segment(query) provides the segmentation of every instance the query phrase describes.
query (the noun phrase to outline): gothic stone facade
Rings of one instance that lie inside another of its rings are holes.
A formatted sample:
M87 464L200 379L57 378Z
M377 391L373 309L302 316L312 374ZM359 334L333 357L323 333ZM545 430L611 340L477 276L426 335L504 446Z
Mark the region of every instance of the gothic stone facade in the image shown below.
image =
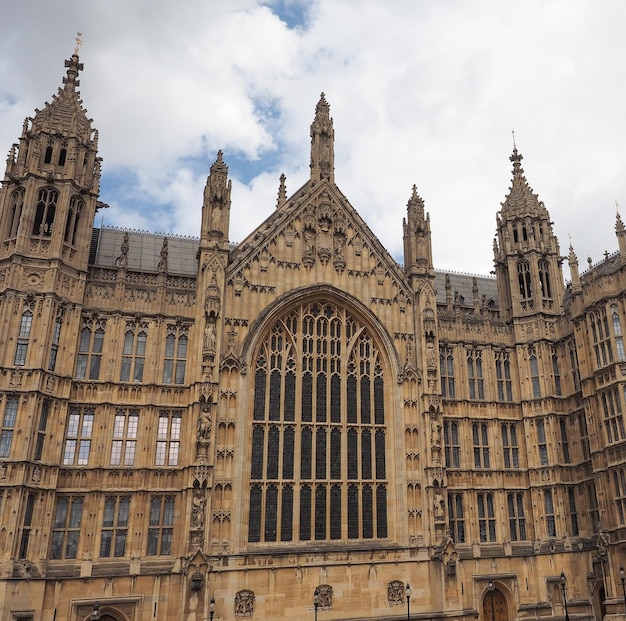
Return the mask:
M0 201L0 620L138 621L228 619L415 619L593 619L625 613L619 575L626 542L626 440L625 425L626 233L618 215L616 226L618 251L580 275L573 249L568 254L572 282L565 287L560 249L547 210L527 184L517 149L512 154L513 182L497 216L494 279L440 273L433 268L429 215L414 188L403 224L404 266L394 261L335 184L333 124L325 97L320 98L311 127L311 178L290 198L281 177L276 210L240 244L230 244L231 186L221 152L210 170L203 198L200 236L193 239L93 227L99 199L98 137L77 93L80 60L73 54L57 96L25 121L18 143L10 149Z

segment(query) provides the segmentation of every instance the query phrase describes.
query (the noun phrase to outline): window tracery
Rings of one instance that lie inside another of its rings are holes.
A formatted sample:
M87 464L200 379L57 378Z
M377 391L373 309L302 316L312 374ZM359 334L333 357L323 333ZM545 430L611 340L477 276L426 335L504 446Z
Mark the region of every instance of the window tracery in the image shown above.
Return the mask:
M329 302L311 302L293 310L276 322L260 347L255 360L248 538L249 542L263 542L387 538L387 478L385 452L384 386L381 355L369 331L347 311Z

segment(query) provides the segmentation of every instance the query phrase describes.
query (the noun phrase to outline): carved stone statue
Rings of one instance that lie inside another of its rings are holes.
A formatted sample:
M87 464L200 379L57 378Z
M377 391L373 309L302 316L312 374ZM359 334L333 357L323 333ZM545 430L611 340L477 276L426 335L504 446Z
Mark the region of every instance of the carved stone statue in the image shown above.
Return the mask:
M440 491L436 491L434 499L434 513L436 521L444 519L444 498Z
M198 421L197 436L198 442L209 442L212 425L212 422L210 412L210 404L206 401L202 406L202 407Z
M200 529L204 527L204 510L206 502L206 498L205 498L199 489L195 494L192 501L192 506L191 529Z
M441 447L441 424L437 418L433 418L431 422L431 443L433 447Z

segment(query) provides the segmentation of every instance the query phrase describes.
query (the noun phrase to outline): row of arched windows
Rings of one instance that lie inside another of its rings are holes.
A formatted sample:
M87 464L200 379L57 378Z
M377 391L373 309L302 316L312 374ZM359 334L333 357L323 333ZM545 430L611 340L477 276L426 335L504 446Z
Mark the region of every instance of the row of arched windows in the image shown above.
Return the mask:
M528 300L533 298L533 282L531 272L531 266L529 260L522 260L517 263L517 269L519 289L520 296L522 300ZM537 264L540 290L542 299L552 299L552 292L548 261L544 259L540 259Z
M32 230L30 235L40 237L51 237L56 214L59 195L58 191L52 188L44 187L38 191ZM14 239L18 233L24 207L25 188L18 188L11 196L9 208L9 218L5 232L4 239ZM81 213L84 203L81 197L75 195L71 197L67 216L65 221L64 238L65 243L75 245L78 226Z

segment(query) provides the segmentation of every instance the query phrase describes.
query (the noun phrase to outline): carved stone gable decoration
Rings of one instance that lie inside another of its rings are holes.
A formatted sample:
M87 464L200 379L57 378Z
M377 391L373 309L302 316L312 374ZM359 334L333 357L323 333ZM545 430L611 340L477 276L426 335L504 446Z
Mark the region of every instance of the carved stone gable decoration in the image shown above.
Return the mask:
M394 606L403 605L405 600L405 586L403 582L398 580L395 580L388 583L387 592L387 597L389 606Z
M254 608L255 596L253 591L246 589L236 592L235 599L235 617L252 617L254 612Z

